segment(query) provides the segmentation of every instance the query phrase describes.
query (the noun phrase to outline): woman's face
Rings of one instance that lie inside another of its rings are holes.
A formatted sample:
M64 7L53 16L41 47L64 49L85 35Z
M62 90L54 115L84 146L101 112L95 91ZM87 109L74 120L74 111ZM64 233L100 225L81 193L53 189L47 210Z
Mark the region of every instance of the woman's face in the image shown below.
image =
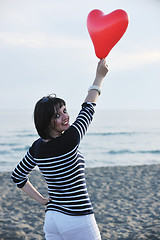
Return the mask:
M57 137L61 135L63 131L66 131L69 127L70 126L69 123L69 115L66 109L66 106L63 105L56 114L55 118L52 118L51 123L50 125L51 129L50 135L53 137Z

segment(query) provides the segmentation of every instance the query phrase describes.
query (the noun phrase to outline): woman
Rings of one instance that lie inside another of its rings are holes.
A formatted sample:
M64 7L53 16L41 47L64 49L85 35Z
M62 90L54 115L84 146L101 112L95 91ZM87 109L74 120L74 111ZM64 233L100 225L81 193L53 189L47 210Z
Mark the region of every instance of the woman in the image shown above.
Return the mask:
M82 105L82 108L75 122L70 127L69 122L69 117L64 100L52 96L44 97L37 102L34 112L34 116L35 126L40 137L40 138L33 143L26 155L20 162L14 170L12 174L12 178L19 188L20 188L32 198L41 204L47 205L44 227L45 236L47 240L100 240L101 238L94 216L93 209L89 197L86 186L84 169L85 165L84 158L78 149L80 142L86 131L93 117L95 104L101 92L101 84L108 71L105 59L102 59L98 64L96 75L93 85L89 88L87 97ZM29 173L37 164L47 183L49 197L45 198L37 191L29 181L27 177Z

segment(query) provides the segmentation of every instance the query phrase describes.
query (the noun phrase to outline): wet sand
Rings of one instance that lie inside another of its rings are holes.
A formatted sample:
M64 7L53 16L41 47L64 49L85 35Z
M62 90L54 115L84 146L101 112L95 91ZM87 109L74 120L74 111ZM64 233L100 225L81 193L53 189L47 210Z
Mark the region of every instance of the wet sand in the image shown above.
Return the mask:
M112 167L94 168L86 169L86 177L88 189L94 209L97 222L101 232L102 240L143 240L147 239L156 240L160 239L160 165L150 165L146 166L118 167ZM45 211L45 207L40 205L36 202L28 197L23 191L17 188L10 178L11 173L6 172L0 174L0 240L44 240L43 226ZM39 171L33 171L29 176L31 182L42 194L47 196L46 185L43 177Z

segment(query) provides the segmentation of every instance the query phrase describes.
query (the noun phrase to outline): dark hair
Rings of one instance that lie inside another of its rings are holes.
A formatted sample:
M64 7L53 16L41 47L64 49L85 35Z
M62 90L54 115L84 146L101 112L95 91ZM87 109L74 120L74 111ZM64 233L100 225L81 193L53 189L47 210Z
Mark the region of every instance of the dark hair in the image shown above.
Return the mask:
M44 97L37 102L35 106L34 113L34 121L36 129L39 135L42 139L51 139L51 137L49 131L49 126L52 118L56 116L56 115L59 110L63 105L66 106L66 104L64 100L60 98L54 97L53 97L50 95L46 97Z

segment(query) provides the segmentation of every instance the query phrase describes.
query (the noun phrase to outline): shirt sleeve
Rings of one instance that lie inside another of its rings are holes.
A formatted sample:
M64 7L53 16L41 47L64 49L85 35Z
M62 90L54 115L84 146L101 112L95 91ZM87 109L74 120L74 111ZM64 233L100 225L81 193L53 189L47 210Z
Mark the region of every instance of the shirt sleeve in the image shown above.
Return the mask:
M35 163L33 158L31 154L30 153L30 149L22 160L21 160L12 173L11 177L14 182L16 183L19 188L22 188L28 180L28 177L27 176L32 169L36 166L36 163Z
M71 126L71 127L75 128L75 129L77 133L77 140L79 143L85 134L93 118L93 115L95 111L94 112L94 107L97 105L93 103L91 103L86 102L82 104L82 108L75 121Z

